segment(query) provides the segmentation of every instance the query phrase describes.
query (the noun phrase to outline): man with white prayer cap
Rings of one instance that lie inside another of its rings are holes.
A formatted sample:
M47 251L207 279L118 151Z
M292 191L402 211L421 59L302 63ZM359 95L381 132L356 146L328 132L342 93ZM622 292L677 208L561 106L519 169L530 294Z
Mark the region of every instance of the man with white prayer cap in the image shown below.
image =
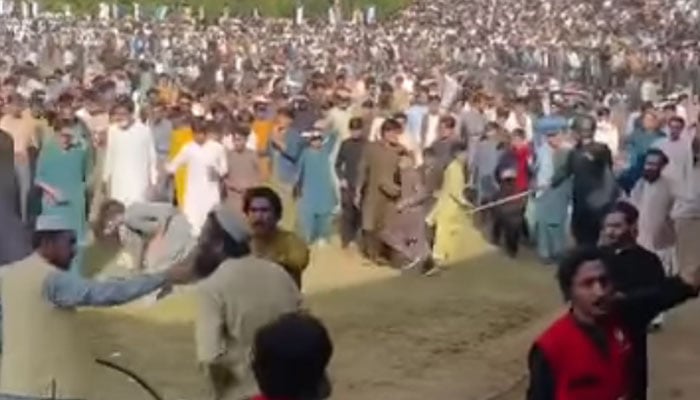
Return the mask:
M246 225L235 212L224 206L219 206L210 213L200 236L194 268L201 280L197 288L196 345L198 361L205 370L214 393L214 399L237 400L247 400L259 393L251 367L249 355L251 351L256 331L284 314L298 310L301 302L301 295L296 284L283 267L270 261L252 256L249 244L250 234Z
M0 377L0 399L34 400L39 399L85 400L92 397L90 373L94 362L76 309L83 306L102 307L124 304L169 285L187 283L191 276L191 268L184 265L178 265L162 273L138 276L127 280L91 281L70 273L68 269L75 254L76 236L68 220L56 215L44 215L37 219L34 237L34 252L25 258L4 268L1 282L3 323L2 336L4 347Z

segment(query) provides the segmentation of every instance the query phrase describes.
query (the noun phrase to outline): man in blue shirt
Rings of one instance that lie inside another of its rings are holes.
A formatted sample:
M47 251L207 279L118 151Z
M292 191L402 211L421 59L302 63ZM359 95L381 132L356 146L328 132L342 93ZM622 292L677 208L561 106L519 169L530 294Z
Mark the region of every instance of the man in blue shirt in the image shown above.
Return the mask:
M285 230L294 230L296 223L296 217L293 212L294 208L293 189L298 176L297 162L303 148L303 139L300 132L291 126L295 118L295 114L291 109L283 108L278 111L277 124L273 131L268 145L267 154L272 161L271 185L281 198L283 205L283 214L280 224Z
M32 376L34 368L50 369L48 376L54 376L59 384L66 388L73 388L82 396L69 398L82 398L84 386L74 373L61 370L61 366L51 366L51 360L43 360L42 346L52 346L51 353L61 353L61 357L76 363L65 367L82 371L84 362L91 359L89 352L78 337L81 330L77 314L71 311L78 307L106 307L124 304L165 287L190 282L193 275L190 265L178 264L163 272L138 276L130 279L118 279L99 282L86 279L67 271L75 254L76 238L68 223L61 216L40 216L37 221L34 239L34 252L25 258L3 268L0 283L2 303L3 335L3 360L2 377L6 381L23 382L27 385L7 387L0 382L0 397L7 395L36 397L34 389L44 383L37 383ZM55 326L55 331L48 334L55 338L48 342L41 326ZM34 328L27 326L26 315L32 315ZM45 317L45 322L38 320Z

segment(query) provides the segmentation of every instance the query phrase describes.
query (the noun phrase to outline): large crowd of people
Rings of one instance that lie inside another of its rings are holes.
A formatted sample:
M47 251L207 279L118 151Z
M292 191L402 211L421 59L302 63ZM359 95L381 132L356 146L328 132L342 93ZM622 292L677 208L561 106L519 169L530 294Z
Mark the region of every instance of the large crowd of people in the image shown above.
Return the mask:
M333 351L328 334L318 321L300 312L304 273L315 247L334 246L361 253L368 264L434 276L459 262L466 231L478 228L510 257L518 257L521 245L532 247L543 264L558 264L558 284L572 308L537 340L530 355L530 400L597 399L646 399L647 382L646 337L648 326L661 327L663 311L698 295L700 248L693 240L700 231L700 183L698 15L691 2L594 1L590 2L495 0L458 1L419 1L381 23L302 21L226 17L212 25L175 16L164 20L96 19L52 15L32 18L2 17L0 77L0 253L3 327L0 399L89 399L89 354L72 313L77 307L118 305L146 296L151 303L173 291L173 286L197 281L196 350L217 399L320 399L331 393L324 371Z

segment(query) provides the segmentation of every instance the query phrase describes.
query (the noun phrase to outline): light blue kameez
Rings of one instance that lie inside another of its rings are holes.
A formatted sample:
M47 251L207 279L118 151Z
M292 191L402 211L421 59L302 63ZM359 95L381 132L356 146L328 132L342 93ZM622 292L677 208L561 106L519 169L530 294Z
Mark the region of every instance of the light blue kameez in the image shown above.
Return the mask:
M570 179L555 188L551 188L538 193L534 199L534 231L536 235L538 256L546 261L555 261L563 254L567 247L568 208L571 200L571 183ZM544 186L550 184L555 171L563 164L566 156L566 150L554 150L545 143L537 150L537 162L535 168L537 186Z
M298 202L298 208L301 228L306 242L311 244L320 239L327 239L331 233L332 215L338 203L338 197L335 189L333 172L330 161L338 135L332 132L325 140L322 147L318 149L306 146L302 151L298 161L299 173L297 184L301 192Z
M41 215L59 215L71 223L77 238L77 251L70 270L79 273L82 260L86 226L86 183L89 173L88 154L85 144L80 142L66 149L62 149L54 137L46 139L40 152L37 164L36 182L40 182L55 188L61 193L57 203L50 203L46 195L42 195L41 208Z

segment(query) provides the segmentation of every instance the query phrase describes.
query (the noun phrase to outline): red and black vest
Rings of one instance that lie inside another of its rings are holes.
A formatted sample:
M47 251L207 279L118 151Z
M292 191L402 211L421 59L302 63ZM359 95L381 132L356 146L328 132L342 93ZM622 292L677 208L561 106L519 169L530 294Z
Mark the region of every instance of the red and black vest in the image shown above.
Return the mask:
M569 312L546 330L535 343L543 353L551 369L555 383L555 400L627 400L631 391L631 379L630 366L632 349L629 337L622 326L613 318L603 326L607 348L607 355L595 344Z

